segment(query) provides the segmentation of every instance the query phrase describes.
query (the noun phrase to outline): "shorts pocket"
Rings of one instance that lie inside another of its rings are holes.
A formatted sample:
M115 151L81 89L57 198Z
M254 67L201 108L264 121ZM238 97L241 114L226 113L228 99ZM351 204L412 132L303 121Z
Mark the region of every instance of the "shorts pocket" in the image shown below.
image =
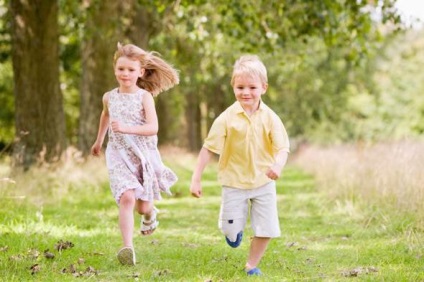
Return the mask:
M228 210L226 211L224 210L221 215L219 222L219 227L225 235L232 235L236 234L244 229L246 221L246 216L240 211Z

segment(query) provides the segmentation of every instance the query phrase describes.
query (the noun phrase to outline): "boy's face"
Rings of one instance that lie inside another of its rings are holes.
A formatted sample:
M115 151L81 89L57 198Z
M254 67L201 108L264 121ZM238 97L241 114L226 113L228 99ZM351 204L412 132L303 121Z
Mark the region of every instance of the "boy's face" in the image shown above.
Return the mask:
M255 75L238 75L234 80L233 86L233 90L236 98L244 109L248 111L254 111L258 108L261 97L266 91L268 86L265 82L264 84L259 77Z

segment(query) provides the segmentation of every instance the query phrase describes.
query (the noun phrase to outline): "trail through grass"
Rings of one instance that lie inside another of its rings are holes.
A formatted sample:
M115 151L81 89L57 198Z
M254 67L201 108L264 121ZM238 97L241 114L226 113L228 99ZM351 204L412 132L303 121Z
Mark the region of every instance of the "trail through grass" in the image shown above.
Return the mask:
M248 227L242 245L235 250L227 246L217 226L220 198L220 188L215 179L216 165L209 166L204 175L204 198L196 199L189 196L188 186L195 159L179 157L168 160L168 165L176 171L180 178L173 190L175 195L158 202L160 224L154 235L146 237L135 236L136 267L121 266L116 259L116 252L120 248L121 240L117 222L118 211L109 190L107 178L98 184L85 181L75 181L63 188L47 193L43 201L36 188L30 191L16 184L0 184L0 281L221 281L247 281L243 268L248 250L248 243L251 233ZM394 210L362 205L358 202L332 200L316 190L313 178L292 166L288 166L278 184L279 212L283 236L273 240L260 266L265 275L261 278L249 278L250 281L424 281L423 246L423 230L415 227L413 215L399 214ZM46 258L47 253L54 258ZM140 225L137 219L136 228Z

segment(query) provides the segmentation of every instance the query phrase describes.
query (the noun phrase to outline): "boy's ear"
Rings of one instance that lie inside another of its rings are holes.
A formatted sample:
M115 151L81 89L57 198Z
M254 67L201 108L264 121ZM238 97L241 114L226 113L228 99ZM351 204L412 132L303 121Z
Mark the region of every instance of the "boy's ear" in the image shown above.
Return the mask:
M268 85L269 84L265 83L263 85L263 93L261 94L265 94L266 90L267 92Z

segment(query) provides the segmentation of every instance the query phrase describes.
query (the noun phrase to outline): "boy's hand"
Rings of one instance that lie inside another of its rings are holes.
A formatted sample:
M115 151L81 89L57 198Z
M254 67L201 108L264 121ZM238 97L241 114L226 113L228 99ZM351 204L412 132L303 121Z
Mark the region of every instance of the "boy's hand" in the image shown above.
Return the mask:
M273 180L277 180L280 176L281 175L282 167L276 164L275 164L269 168L266 172L266 176L269 178Z
M276 154L275 160L276 158L276 162L266 171L266 176L271 179L274 180L278 179L281 175L281 173L287 161L288 156L288 152L281 150Z
M190 188L191 195L197 198L200 198L202 195L202 190L201 183L196 181L192 181Z

